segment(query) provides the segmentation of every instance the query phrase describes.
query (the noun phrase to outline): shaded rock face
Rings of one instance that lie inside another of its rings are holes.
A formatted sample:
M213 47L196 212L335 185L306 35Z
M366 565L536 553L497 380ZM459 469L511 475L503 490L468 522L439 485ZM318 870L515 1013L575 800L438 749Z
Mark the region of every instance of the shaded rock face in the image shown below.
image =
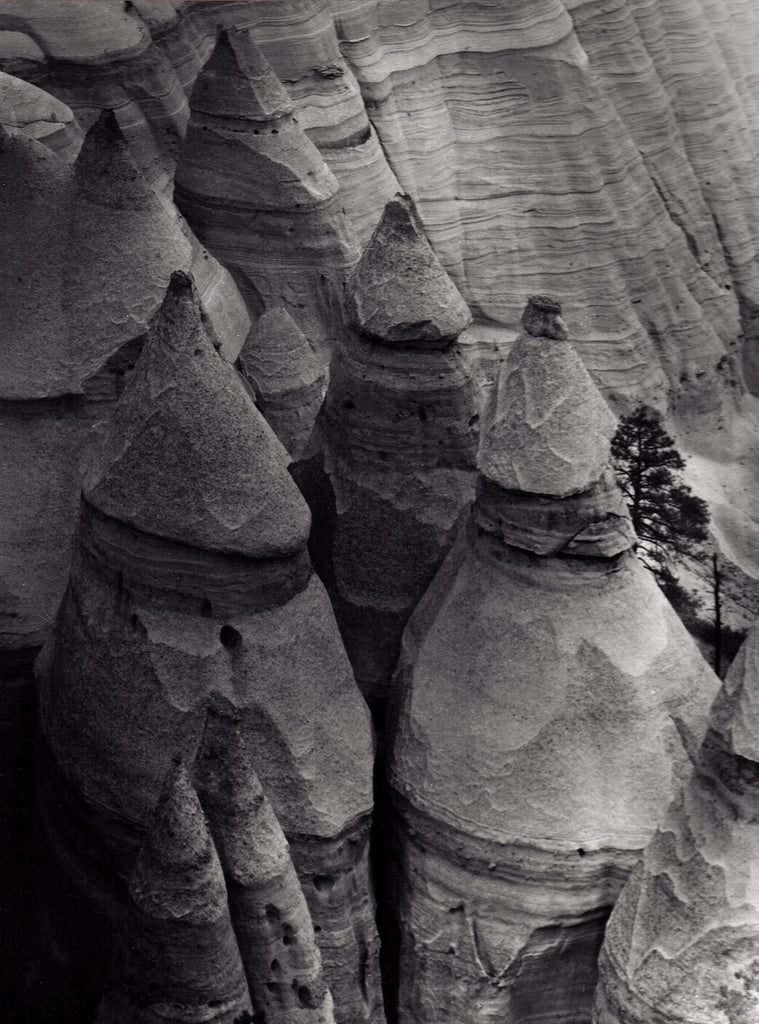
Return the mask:
M210 711L196 765L195 779L224 868L233 922L256 1013L269 1022L311 1021L315 1024L334 1024L333 1001L323 977L321 960L308 907L289 853L287 842L253 767L251 753L239 723ZM319 883L326 887L330 880L319 875Z
M624 880L689 766L685 744L704 735L705 712L719 684L652 579L630 550L635 537L608 464L612 419L566 339L522 334L504 366L495 416L483 439L476 499L468 524L408 623L393 689L388 774L394 811L393 901L400 932L400 1020L587 1020L604 922ZM557 381L550 406L543 402L546 366ZM528 309L525 324L532 331L535 310ZM522 465L530 476L517 490Z
M351 323L333 357L324 411L325 466L335 498L331 569L333 573L338 619L360 688L375 711L381 713L405 623L449 549L473 495L478 424L473 383L454 341L469 321L469 311L428 244L408 198L392 199L350 282L347 303Z
M192 114L176 175L175 201L201 239L232 273L253 315L280 305L293 315L309 337L323 347L335 333L339 319L339 297L343 279L358 260L358 249L337 197L337 182L293 115L292 103L248 30L229 29L220 35L214 51L195 83L191 98Z
M625 886L610 918L599 963L599 981L593 1015L595 1024L728 1021L740 1024L756 1019L759 1009L759 904L756 879L757 803L759 796L759 724L756 713L756 696L759 683L759 627L753 627L731 668L711 712L710 725L691 774L661 820L658 829Z
M199 801L184 767L171 772L129 879L129 904L119 937L119 952L113 988L107 992L96 1015L96 1024L158 1024L165 1021L233 1024L251 1017L251 1004L227 904L227 894L222 870Z
M275 308L264 313L252 328L238 359L238 367L243 378L251 387L258 407L294 461L305 453L324 395L327 380L324 368L313 347L289 314L283 308Z
M190 755L200 744L209 707L227 708L251 737L255 770L292 847L292 854L318 928L326 979L334 995L337 1020L382 1019L366 847L370 816L372 743L368 716L350 671L325 591L311 569L305 547L309 526L308 510L286 470L286 453L258 413L234 369L214 350L201 318L197 295L187 275L175 274L146 346L85 478L79 532L69 586L57 621L55 642L40 664L41 723L48 760L41 795L43 826L54 863L71 879L83 907L118 915L113 874L128 876L138 843L174 757ZM83 924L81 909L69 924L65 946L79 960L100 936ZM313 876L331 876L334 892L327 899L313 886ZM85 849L108 866L93 875L81 861ZM64 821L57 810L62 803L71 809Z

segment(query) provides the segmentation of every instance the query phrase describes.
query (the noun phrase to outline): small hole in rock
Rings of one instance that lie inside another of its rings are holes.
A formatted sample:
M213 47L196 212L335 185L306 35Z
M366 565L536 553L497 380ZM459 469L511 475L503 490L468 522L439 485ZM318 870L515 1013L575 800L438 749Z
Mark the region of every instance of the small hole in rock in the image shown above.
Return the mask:
M586 851L582 848L578 848L577 852L578 856L583 857L586 855Z
M351 400L345 400L342 404L343 409L348 410L355 410L355 403Z
M270 968L271 970L275 972L279 970L280 966L278 959L275 958L275 959L271 961Z
M279 911L277 907L272 904L268 904L265 909L265 913L267 920L271 923L279 921L281 916Z
M201 603L200 613L202 617L212 617L213 611L212 604L210 600L204 599Z
M314 1003L310 989L306 986L300 986L297 991L298 999L302 1006L308 1008L314 1008Z
M238 651L242 644L242 635L235 629L229 625L225 625L221 628L219 636L222 644L227 650L233 652Z
M313 877L313 884L316 890L320 893L328 893L333 889L335 882L334 878L332 876L324 875L318 875Z
M132 613L130 621L131 628L133 632L136 632L138 628L139 622L138 616Z

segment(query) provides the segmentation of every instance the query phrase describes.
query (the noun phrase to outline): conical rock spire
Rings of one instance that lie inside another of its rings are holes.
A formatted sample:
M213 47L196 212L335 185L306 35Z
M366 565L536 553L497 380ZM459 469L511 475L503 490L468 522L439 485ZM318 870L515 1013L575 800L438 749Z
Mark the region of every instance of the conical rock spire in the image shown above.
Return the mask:
M599 979L593 1018L595 1024L687 1024L725 1020L737 1024L749 1024L759 1017L759 874L756 855L759 838L759 721L755 712L759 699L759 622L753 626L728 673L712 709L709 728L691 774L665 815L612 912L599 962Z
M274 74L267 60L255 44L249 31L232 28L221 31L211 57L205 65L192 94L192 106L196 112L213 116L263 123L276 120L293 113L293 104L286 91Z
M506 489L560 497L584 491L600 478L610 459L610 440L616 428L616 422L576 351L568 340L566 328L561 325L559 304L541 297L532 297L528 302L523 318L524 333L519 336L510 353L501 376L494 418L482 443L479 464L483 476Z
M86 474L83 491L87 500L102 512L146 532L203 548L258 557L289 552L305 543L310 522L307 509L285 468L286 453L259 415L234 370L216 353L203 325L198 297L190 278L179 271L173 276L136 373L112 420L98 454Z
M88 132L74 165L75 174L80 191L92 204L119 209L145 208L155 202L154 193L144 178L131 153L113 110L104 109Z
M323 978L321 957L316 945L312 920L290 856L287 841L254 769L249 735L245 735L241 724L210 710L195 769L195 779L228 882L231 913L255 1009L271 1022L333 1024L332 999Z
M430 246L412 202L407 196L398 194L386 204L382 217L349 283L347 310L352 326L369 338L388 344L429 344L444 345L453 341L471 321L471 315L462 297Z
M230 918L223 874L204 815L186 769L179 764L169 774L129 882L130 904L121 931L113 984L106 993L96 1016L96 1024L157 1024L168 1019L179 1024L202 1021L212 1024L232 1024L251 1012L250 999Z
M525 318L541 335L522 335L503 370L499 406L484 445L483 465L469 522L408 622L391 695L392 715L388 776L397 817L393 896L401 929L400 1013L416 1021L481 1021L484 1016L525 1021L588 1018L596 954L608 908L688 765L693 737L698 744L718 682L652 578L632 554L630 521L608 464L611 420L550 308ZM552 404L546 366L556 381ZM569 436L554 431L554 414ZM582 403L575 414L568 395Z

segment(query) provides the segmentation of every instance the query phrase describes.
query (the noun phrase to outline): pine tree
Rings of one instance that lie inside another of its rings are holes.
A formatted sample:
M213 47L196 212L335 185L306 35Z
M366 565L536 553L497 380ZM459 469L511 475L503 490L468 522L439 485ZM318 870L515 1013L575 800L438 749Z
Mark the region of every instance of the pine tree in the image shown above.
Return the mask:
M662 588L674 603L680 604L681 614L695 613L695 603L680 585L673 567L678 556L704 558L700 547L708 538L709 511L706 503L694 494L680 476L686 464L675 448L673 439L662 428L658 411L641 404L628 416L622 418L611 444L611 453L620 484L629 504L632 520L639 539L638 554L645 565L653 572Z

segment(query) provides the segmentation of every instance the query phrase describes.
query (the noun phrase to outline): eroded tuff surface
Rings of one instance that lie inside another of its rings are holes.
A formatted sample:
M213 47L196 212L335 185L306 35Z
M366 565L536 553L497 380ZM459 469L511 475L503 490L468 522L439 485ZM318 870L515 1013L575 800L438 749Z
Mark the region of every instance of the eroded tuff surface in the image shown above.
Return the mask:
M112 873L128 875L137 843L174 757L193 753L200 743L209 707L226 708L250 734L257 775L288 837L319 936L325 971L340 1021L382 1020L366 846L371 806L372 741L368 714L354 683L324 588L312 572L305 548L309 511L286 470L287 457L233 369L213 347L201 318L198 296L189 277L175 273L149 339L84 481L81 522L69 587L58 618L55 642L40 667L40 701L47 765L42 781L43 824L52 856L79 896L57 954L81 965L97 943L107 949L109 935L86 924L89 907L102 914L115 902ZM81 862L84 848L112 867L92 875ZM313 884L313 876L330 876L333 892L325 898Z
M312 920L281 827L255 773L249 739L235 720L210 711L195 768L195 779L225 873L231 911L242 960L256 1012L266 1020L286 1024L334 1024L333 1001L323 977L321 956L316 944ZM328 890L333 884L332 876L316 876L310 881L315 890Z
M192 114L176 175L175 200L202 241L232 271L253 316L272 306L283 306L315 342L323 346L339 324L338 302L343 280L358 260L358 248L337 196L338 183L293 115L292 101L257 46L251 30L231 29L221 32L212 55L197 78L190 100Z
M333 356L324 410L325 467L336 499L331 541L331 561L338 621L360 687L374 710L382 711L405 622L451 546L473 494L478 426L473 382L454 341L470 321L467 307L430 247L409 199L399 196L391 200L350 281L347 298L349 325Z
M253 1010L229 913L224 875L200 803L185 768L180 765L170 771L129 880L127 909L119 930L118 951L111 984L95 1016L95 1024L161 1024L167 1020L181 1024L202 1021L212 1024L236 1024Z
M297 460L305 452L323 399L326 386L326 376L323 364L309 341L285 309L278 307L265 312L253 326L239 355L238 366L243 377L252 389L257 406L293 459Z
M690 764L684 744L704 734L706 710L719 684L654 582L629 549L634 537L615 481L604 471L613 424L601 418L576 443L579 482L593 465L596 479L566 498L565 473L540 446L532 452L544 493L502 487L498 471L510 450L518 453L525 425L501 407L483 441L476 501L467 526L408 623L392 696L394 706L388 769L395 817L394 906L401 934L400 1003L402 1021L479 1021L492 1016L523 1021L583 1020L589 1017L596 956L609 906ZM543 358L565 355L567 365L539 433L551 439L564 416L564 388L583 409L598 409L593 381L568 355L566 340L525 335L514 346L502 373L501 388L519 380L524 393L540 396ZM572 447L562 435L562 452L571 464Z
M597 1024L711 1024L718 1021L740 1024L754 1020L759 1012L759 903L756 873L757 805L759 798L759 721L756 708L759 683L759 626L754 625L731 668L711 712L710 726L690 777L663 816L658 829L626 885L610 919L599 963L599 981L593 1019Z

